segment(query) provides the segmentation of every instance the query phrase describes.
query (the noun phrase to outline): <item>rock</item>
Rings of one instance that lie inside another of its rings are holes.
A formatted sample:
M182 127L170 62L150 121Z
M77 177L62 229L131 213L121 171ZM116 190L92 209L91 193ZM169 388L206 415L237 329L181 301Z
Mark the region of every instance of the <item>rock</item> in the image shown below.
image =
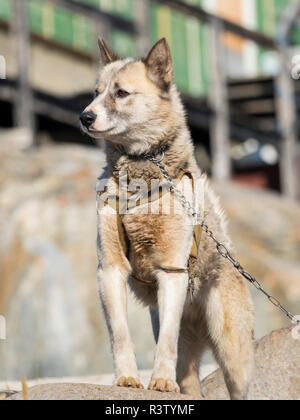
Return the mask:
M140 400L191 400L192 397L174 393L163 393L145 390L138 390L127 388L122 388L103 386L80 384L53 384L49 385L43 385L34 387L28 390L28 400L129 400L133 401ZM8 399L10 400L23 400L23 394L19 393Z
M109 345L101 319L95 273L97 265L95 246L96 235L95 194L94 188L97 176L102 170L104 158L101 152L96 156L95 149L75 146L42 147L35 151L25 153L13 148L8 154L7 149L0 148L0 227L1 231L0 250L0 314L5 315L7 322L7 340L0 344L0 379L18 379L24 376L31 378L43 376L69 376L75 372L81 375L95 367L97 372L105 371L105 367L109 362ZM95 346L105 348L107 356L96 357ZM87 352L87 348L95 349Z
M32 135L31 130L25 127L20 128L15 128L7 130L0 129L0 138L5 137L5 142L1 145L1 149L9 153L10 150L19 151L26 151L31 145L32 139Z
M265 288L272 294L281 300L286 307L297 315L300 315L300 223L300 208L298 203L290 201L275 193L246 188L232 183L214 183L214 188L221 198L221 204L225 209L228 217L230 234L234 245L241 262L246 269L255 275ZM256 317L257 321L256 330L256 335L259 339L269 332L289 325L289 321L278 310L269 303L266 298L253 287L249 286L255 303Z
M100 385L111 386L115 379L115 373L110 374L103 374L96 376L65 377L61 377L53 378L55 377L48 378L44 377L30 380L26 379L27 387L30 388L40 385L59 384L69 384L67 383L78 384ZM13 390L17 392L22 391L22 381L10 381L6 381L0 382L0 395L2 390ZM201 367L200 378L203 379L205 378L217 369L216 363L212 364L203 364ZM152 370L150 369L148 370L139 370L139 375L141 383L145 385L146 388L149 383L152 375Z
M300 400L300 330L295 328L276 330L256 343L256 365L254 377L250 389L249 400ZM51 384L36 386L29 390L29 399L38 400L185 400L194 398L184 395L161 393L143 390L136 390L94 385L84 384ZM228 400L229 396L225 384L222 372L218 370L202 381L201 387L205 400ZM23 394L19 393L9 398L13 400L23 400Z
M277 330L263 338L256 344L256 365L255 374L250 389L249 400L300 400L300 337L295 328ZM222 372L218 370L202 381L202 391L206 400L227 400L229 397L223 377Z

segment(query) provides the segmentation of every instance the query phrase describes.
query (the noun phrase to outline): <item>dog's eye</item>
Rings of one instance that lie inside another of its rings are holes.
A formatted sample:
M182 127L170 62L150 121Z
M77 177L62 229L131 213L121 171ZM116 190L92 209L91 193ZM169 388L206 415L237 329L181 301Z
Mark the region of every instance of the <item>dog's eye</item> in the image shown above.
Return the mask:
M117 97L120 98L124 98L130 95L128 92L122 89L119 89L116 94Z
M100 95L99 94L98 90L95 90L94 94L94 98L96 98Z

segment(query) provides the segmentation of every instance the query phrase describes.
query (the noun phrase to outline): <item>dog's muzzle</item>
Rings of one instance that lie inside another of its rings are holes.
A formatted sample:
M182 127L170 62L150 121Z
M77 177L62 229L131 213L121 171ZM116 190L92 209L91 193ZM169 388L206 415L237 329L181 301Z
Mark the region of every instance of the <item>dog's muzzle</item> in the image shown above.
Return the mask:
M80 116L80 120L83 126L87 128L88 129L93 125L97 118L97 115L92 111L88 112L83 112Z

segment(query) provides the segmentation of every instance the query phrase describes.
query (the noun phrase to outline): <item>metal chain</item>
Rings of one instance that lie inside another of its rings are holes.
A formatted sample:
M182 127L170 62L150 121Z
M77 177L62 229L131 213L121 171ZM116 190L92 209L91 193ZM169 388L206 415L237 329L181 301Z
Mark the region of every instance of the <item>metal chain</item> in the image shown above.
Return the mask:
M203 230L207 235L210 238L215 242L217 251L223 258L227 259L240 274L258 290L265 295L272 304L279 309L295 324L300 325L300 320L293 314L284 308L279 300L267 292L253 275L244 269L240 263L233 256L227 246L219 241L202 218L200 213L196 211L196 210L177 187L175 183L161 163L163 159L158 159L151 155L145 155L145 158L155 164L160 170L163 176L169 183L175 195L179 200L190 216L196 220L196 224L201 226Z

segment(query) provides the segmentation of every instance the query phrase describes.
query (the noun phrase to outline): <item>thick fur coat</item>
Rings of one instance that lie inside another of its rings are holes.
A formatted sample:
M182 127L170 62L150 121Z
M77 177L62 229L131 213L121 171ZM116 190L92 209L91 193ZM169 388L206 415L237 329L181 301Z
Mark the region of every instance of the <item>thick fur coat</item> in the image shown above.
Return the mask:
M157 346L153 375L149 385L150 389L166 392L176 391L194 395L199 393L199 366L202 354L207 347L211 348L224 373L225 380L232 399L246 399L253 368L253 344L254 312L249 293L244 281L227 261L221 257L211 240L203 233L198 252L198 259L191 264L189 258L193 238L193 224L182 204L171 192L165 194L166 208L157 200L145 212L145 206L136 206L133 211L122 215L121 219L129 241L129 255L124 253L118 228L118 215L109 207L100 204L102 194L120 195L119 180L121 174L127 173L127 183L144 180L149 189L153 178L164 184L161 172L153 163L145 159L144 155L150 153L158 157L164 151L163 165L171 177L175 179L181 168L190 171L197 182L197 190L193 190L190 181L178 185L190 202L197 196L199 208L207 224L219 240L234 252L227 231L227 222L218 200L205 177L196 164L194 149L180 96L173 82L173 70L171 54L167 42L163 39L156 44L144 60L120 59L103 41L99 41L102 61L95 92L95 98L81 116L83 130L93 137L106 139L107 168L100 181L98 192L98 250L99 260L98 277L101 300L111 340L116 372L116 386L141 388L133 345L127 322L126 284L128 284L138 299L149 307ZM164 271L161 267L179 267L188 268L188 273L172 273ZM193 299L188 292L189 281L192 277L195 289ZM152 282L151 286L136 281L132 274Z

